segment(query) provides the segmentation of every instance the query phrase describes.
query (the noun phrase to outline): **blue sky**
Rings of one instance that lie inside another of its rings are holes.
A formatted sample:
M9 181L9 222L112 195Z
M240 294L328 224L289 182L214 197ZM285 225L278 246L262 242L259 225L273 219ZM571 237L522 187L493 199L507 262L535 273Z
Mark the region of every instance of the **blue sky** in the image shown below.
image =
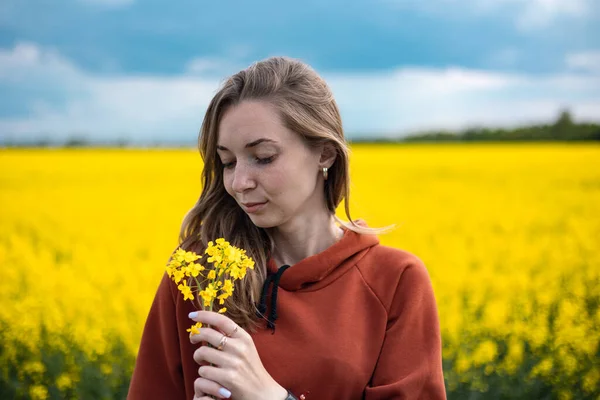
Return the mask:
M286 55L308 61L330 84L340 106L347 136L400 135L421 130L442 128L457 129L475 125L510 126L553 119L560 109L568 106L578 120L600 120L600 2L593 0L403 0L279 2L269 1L193 1L161 2L154 0L66 0L62 2L4 0L0 5L0 139L49 138L59 140L76 134L98 139L119 138L152 141L165 139L194 140L207 104L222 79L254 61L273 55Z

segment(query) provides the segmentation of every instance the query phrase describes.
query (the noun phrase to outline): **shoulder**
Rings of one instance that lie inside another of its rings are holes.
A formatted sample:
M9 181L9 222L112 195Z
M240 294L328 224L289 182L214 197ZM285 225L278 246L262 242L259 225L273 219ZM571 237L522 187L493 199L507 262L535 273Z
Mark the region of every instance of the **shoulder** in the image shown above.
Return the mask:
M361 271L370 275L375 274L379 276L382 275L389 279L396 277L400 277L407 269L416 270L427 272L424 262L416 255L403 249L377 244L369 249L369 252L361 260L358 266Z
M366 283L380 300L384 306L390 306L400 286L413 285L420 286L424 285L427 286L431 285L429 274L424 262L416 255L405 250L388 246L378 244L369 249L368 253L358 262L356 266Z

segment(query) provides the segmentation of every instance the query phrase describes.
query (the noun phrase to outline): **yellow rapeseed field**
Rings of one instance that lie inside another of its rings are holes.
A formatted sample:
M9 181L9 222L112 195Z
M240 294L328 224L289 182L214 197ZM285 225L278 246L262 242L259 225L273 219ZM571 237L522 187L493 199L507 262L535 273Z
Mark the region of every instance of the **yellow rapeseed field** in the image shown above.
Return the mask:
M362 218L372 226L396 225L394 232L380 237L383 243L411 251L423 260L430 271L438 303L444 343L444 364L449 398L466 398L469 393L481 393L482 398L594 398L600 396L600 181L600 146L587 144L476 144L412 145L354 145L351 158L352 190L350 200L353 218ZM196 150L0 150L0 398L123 398L147 312L171 251L176 247L180 223L186 211L195 203L200 191L201 160Z

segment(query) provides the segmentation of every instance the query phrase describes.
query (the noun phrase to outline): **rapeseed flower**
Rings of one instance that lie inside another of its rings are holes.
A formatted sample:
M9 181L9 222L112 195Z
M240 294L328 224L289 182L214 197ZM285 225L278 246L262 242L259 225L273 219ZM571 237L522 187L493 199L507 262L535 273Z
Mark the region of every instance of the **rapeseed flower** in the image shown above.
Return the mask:
M166 267L167 274L178 285L177 287L183 296L184 300L196 301L199 309L212 311L216 299L220 305L224 304L225 300L233 295L234 289L233 281L243 279L246 274L248 268L254 269L254 261L246 255L245 250L235 247L223 238L219 238L214 241L210 241L205 251L207 262L212 263L212 268L208 268L196 261L203 258L196 253L179 248L174 252L170 261ZM191 334L198 333L201 325L196 324L187 330ZM222 306L217 312L225 313L227 308Z
M196 323L186 330L186 331L190 333L190 335L198 334L200 331L201 326L202 328L202 323L200 322L196 322Z

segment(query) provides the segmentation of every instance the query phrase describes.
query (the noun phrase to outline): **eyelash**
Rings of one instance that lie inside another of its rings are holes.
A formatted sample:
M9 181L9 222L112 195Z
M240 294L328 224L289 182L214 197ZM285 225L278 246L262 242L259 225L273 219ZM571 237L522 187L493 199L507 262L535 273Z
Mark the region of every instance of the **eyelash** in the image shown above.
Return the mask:
M263 158L255 158L255 161L260 165L265 165L270 164L273 160L275 156L269 156L271 157ZM223 167L226 169L232 168L234 163L235 162L231 162L229 163L223 163Z

